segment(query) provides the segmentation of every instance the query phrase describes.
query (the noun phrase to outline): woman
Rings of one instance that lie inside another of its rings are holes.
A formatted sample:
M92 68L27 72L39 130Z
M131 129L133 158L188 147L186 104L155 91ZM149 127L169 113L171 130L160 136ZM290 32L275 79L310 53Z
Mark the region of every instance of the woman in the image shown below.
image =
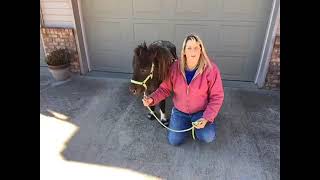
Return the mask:
M203 43L199 37L194 34L190 34L184 39L181 52L181 59L175 62L170 68L170 73L168 78L162 82L159 88L149 96L144 98L143 101L144 106L154 106L164 99L170 96L171 90L174 92L173 101L174 106L172 110L169 126L171 129L180 130L186 129L191 127L193 122L198 121L195 132L196 138L201 141L209 143L215 139L215 125L214 121L222 105L224 97L223 87L220 72L218 68L208 57ZM168 131L168 140L171 145L179 145L184 142L189 132L176 132Z

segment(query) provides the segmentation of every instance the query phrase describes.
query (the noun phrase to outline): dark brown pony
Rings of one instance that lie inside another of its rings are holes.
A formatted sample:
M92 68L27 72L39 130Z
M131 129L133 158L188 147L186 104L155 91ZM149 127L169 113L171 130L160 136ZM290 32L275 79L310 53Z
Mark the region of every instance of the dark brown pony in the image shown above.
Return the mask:
M134 50L134 54L132 64L133 69L133 73L132 80L139 82L146 80L145 85L146 83L147 89L142 85L131 83L129 88L132 94L138 96L142 95L145 90L146 95L150 95L153 92L158 88L162 81L168 78L169 73L169 69L171 65L177 58L176 52L176 48L174 44L168 41L159 40L161 41L156 41L147 46L145 42L137 46ZM165 99L159 103L160 107L161 121L166 125L168 125L167 117L166 119L165 115ZM147 117L151 120L155 119L150 112ZM147 80L146 79L151 73L153 73L153 77ZM150 106L151 110L153 111L155 110L155 106ZM151 71L153 63L154 68L152 72Z

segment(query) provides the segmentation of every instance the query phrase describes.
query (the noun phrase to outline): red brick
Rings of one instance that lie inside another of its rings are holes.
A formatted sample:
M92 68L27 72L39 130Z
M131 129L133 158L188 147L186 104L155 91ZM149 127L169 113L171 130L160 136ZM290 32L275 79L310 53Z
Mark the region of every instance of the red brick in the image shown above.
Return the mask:
M43 37L44 43L44 48L47 54L51 53L53 50L61 48L68 48L74 52L75 54L74 58L71 60L72 64L71 68L73 72L80 72L80 68L78 54L77 56L76 46L74 42L73 32L71 28L41 28L40 34L41 32Z
M280 83L279 82L279 80L276 79L271 82L274 84Z
M280 37L277 37L275 41L275 44L278 45L280 44Z

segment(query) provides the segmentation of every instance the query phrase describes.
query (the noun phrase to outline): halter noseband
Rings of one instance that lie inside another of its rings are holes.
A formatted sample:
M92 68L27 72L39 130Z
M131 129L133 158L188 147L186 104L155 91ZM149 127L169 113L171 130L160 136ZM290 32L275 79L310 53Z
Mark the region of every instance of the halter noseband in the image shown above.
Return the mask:
M145 92L147 90L147 86L146 83L148 80L153 78L154 64L152 63L150 74L147 76L145 80L141 82L137 81L131 79L131 83L139 85L141 85L145 88Z

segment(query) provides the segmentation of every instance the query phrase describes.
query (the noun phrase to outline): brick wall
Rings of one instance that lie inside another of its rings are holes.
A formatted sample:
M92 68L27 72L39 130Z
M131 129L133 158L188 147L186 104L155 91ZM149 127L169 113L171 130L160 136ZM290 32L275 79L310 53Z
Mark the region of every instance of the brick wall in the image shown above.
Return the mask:
M68 48L72 53L72 58L70 64L70 71L75 73L79 73L80 71L79 56L77 51L75 39L73 29L71 28L53 28L43 27L45 28L41 28L41 31L43 39L45 51L46 55L47 55L53 51L53 50L63 48Z
M268 89L280 89L280 36L277 36L275 41L271 59L269 63L269 67L268 72L266 77L265 88Z
M280 24L277 29L277 31L273 49L271 59L269 63L269 66L266 78L265 87L266 89L279 90L280 90Z

